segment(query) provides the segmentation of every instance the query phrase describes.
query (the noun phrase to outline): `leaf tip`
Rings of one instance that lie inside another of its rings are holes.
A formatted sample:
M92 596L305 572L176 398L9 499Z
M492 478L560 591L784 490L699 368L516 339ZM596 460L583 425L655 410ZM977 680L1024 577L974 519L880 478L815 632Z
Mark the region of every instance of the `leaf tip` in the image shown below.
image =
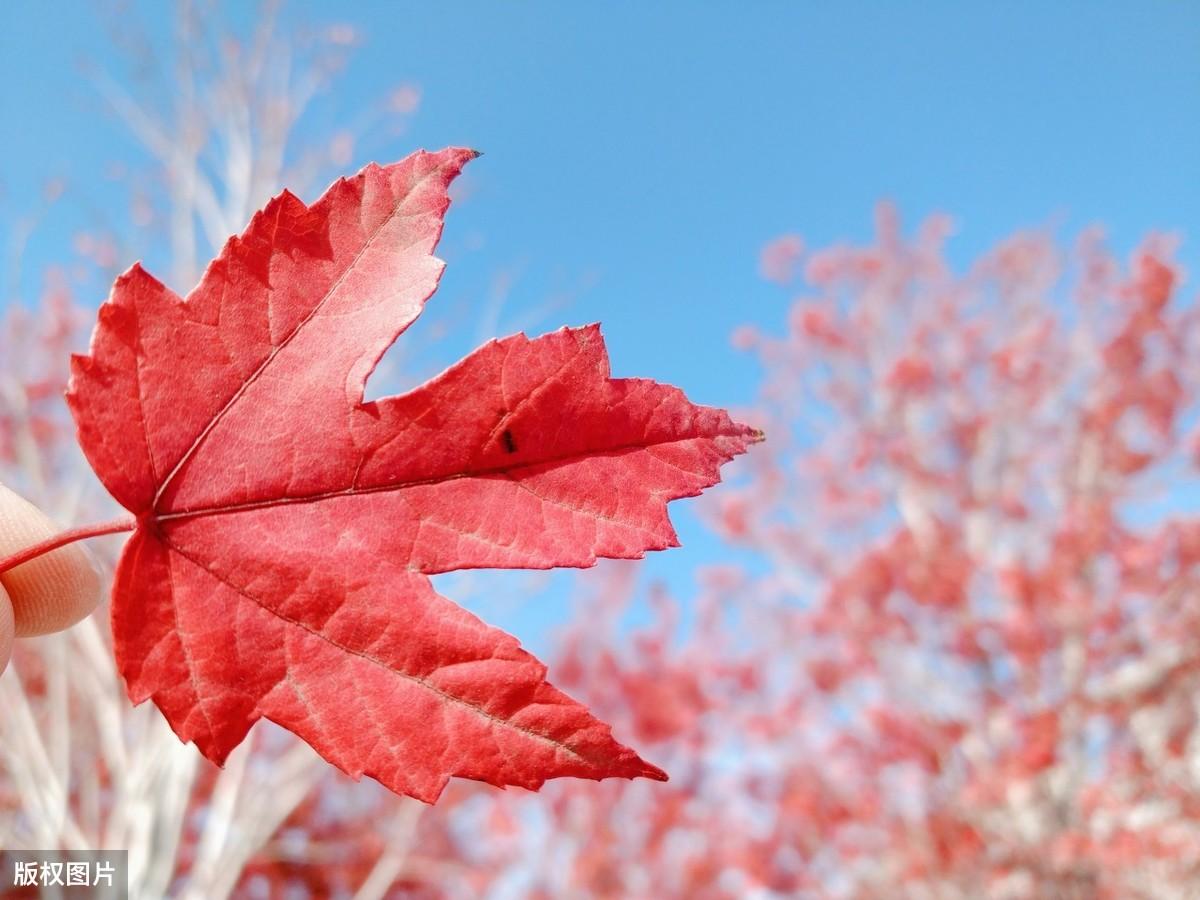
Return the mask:
M664 783L670 781L669 776L665 771L654 765L643 761L643 768L640 775L648 779Z
M140 260L138 260L131 265L117 276L114 280L113 289L115 294L117 289L123 288L142 275L147 274Z

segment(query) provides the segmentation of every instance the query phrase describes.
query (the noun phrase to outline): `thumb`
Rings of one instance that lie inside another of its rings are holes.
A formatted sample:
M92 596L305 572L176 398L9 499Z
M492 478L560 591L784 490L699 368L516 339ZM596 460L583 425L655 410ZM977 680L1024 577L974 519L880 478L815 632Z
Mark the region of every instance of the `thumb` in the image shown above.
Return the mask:
M4 671L10 659L14 634L14 623L12 606L8 596L2 585L0 585L0 674Z
M6 593L0 613L0 650L4 649L4 633L22 637L49 633L67 628L88 615L99 602L101 584L99 575L79 545L69 545L30 561L0 575L0 585ZM0 484L0 558L19 551L54 535L60 530L36 507Z

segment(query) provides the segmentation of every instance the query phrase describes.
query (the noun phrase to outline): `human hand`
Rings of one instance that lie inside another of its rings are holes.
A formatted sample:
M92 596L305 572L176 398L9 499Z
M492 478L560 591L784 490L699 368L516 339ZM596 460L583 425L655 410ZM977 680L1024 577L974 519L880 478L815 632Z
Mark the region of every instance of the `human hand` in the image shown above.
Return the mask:
M80 621L94 609L100 598L101 584L99 575L79 546L71 544L0 575L0 673L6 667L11 655L13 638L46 634L64 629ZM54 535L60 530L36 507L0 483L0 559Z

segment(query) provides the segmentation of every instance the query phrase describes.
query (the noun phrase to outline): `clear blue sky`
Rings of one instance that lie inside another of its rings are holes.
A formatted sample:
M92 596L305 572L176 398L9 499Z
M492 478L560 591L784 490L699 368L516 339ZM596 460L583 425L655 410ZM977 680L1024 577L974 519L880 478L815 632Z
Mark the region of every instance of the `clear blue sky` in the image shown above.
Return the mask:
M468 143L487 154L473 166L474 195L450 214L444 294L472 309L492 272L518 269L510 322L558 289L592 285L538 325L603 321L617 374L644 375L679 384L698 402L736 406L752 399L756 367L729 347L728 332L744 321L780 328L786 298L755 275L758 248L777 233L796 230L812 243L867 236L875 200L893 198L910 223L932 210L950 211L961 225L953 252L962 260L1018 227L1061 220L1065 233L1101 221L1123 248L1149 229L1169 229L1196 240L1200 215L1200 4L1183 2L927 3L339 3L298 0L284 14L300 23L354 23L366 37L347 74L306 125L310 137L349 119L398 81L417 82L425 96L409 132L372 155L398 157L415 148ZM0 239L32 206L45 178L67 174L83 198L42 225L26 261L32 271L68 256L71 232L97 207L122 200L98 182L105 164L128 157L132 146L105 116L75 63L79 57L110 58L98 2L10 0L0 6ZM685 549L653 561L652 572L678 582L699 558L717 557L721 550L680 510ZM153 33L167 40L158 9L140 5ZM481 251L454 254L471 234L484 236Z

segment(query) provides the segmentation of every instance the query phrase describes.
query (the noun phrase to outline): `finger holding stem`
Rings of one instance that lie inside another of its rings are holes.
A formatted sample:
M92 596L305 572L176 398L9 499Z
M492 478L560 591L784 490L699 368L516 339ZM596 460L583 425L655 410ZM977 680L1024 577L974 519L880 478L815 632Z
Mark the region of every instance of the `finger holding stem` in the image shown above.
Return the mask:
M100 601L101 579L88 557L79 546L61 546L86 535L74 536L71 531L57 537L59 530L39 509L0 484L0 560L9 562L0 573L0 583L5 599L0 605L0 651L5 650L5 632L17 637L39 635L61 630L79 621L91 612ZM30 557L29 550L40 550Z

